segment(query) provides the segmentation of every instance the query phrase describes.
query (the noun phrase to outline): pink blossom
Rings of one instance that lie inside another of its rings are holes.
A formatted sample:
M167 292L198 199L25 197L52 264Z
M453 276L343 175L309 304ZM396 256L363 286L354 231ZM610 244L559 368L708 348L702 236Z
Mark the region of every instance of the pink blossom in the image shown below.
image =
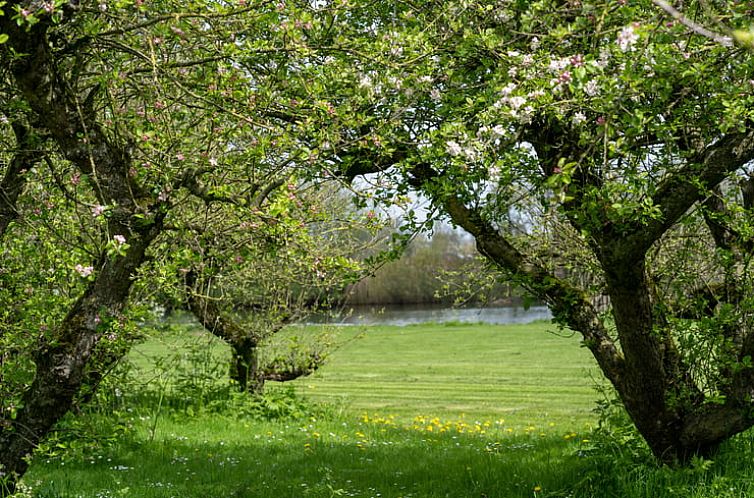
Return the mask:
M113 236L113 239L119 246L124 244L126 242L126 238L122 235L118 234Z
M604 116L599 116L596 120L597 125L602 126L606 124L606 120Z
M181 153L177 153L179 154L176 154L176 158L178 161L182 161L185 160L185 156Z
M76 272L77 272L83 277L87 277L93 273L93 267L91 266L82 266L81 264L77 264L74 268Z
M584 66L584 58L582 54L577 54L573 56L572 56L570 60L571 65L575 67L580 67Z
M91 212L92 210L92 215L96 217L99 216L104 213L105 209L106 209L105 206L100 205L96 205L92 207Z

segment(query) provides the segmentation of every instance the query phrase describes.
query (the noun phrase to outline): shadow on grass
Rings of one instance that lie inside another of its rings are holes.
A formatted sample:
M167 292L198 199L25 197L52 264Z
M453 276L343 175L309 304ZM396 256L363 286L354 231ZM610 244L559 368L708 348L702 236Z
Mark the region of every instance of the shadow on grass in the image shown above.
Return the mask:
M137 439L117 445L103 453L86 455L65 461L37 461L26 481L35 489L33 496L51 498L138 496L147 498L180 497L325 497L342 496L365 497L495 497L568 496L568 490L562 490L563 483L575 483L584 472L584 460L573 455L575 445L556 436L504 437L500 438L462 435L431 435L403 429L384 429L336 424L318 428L323 433L301 426L268 424L246 428L231 441L206 441L172 435L151 442ZM178 423L168 429L180 429ZM189 431L197 435L193 426Z
M25 482L34 489L29 495L39 498L103 498L126 497L162 498L237 497L461 497L679 497L706 498L754 496L754 465L752 461L754 438L747 433L731 441L714 461L699 461L689 469L673 470L655 465L651 460L622 453L618 440L601 446L580 437L565 439L562 434L500 435L430 434L413 430L334 421L241 422L227 418L190 420L183 418L164 421L160 436L152 441L137 435L106 450L61 460L37 460Z

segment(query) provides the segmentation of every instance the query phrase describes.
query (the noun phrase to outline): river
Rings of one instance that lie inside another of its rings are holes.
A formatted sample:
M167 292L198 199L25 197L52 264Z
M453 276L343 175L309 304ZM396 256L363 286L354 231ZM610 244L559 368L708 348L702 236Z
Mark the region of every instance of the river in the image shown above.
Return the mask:
M438 323L456 322L471 323L506 324L527 323L538 320L549 320L552 315L546 306L533 306L526 308L519 306L473 308L458 308L415 306L361 306L349 307L338 313L326 313L309 316L305 321L309 323L327 323L349 325L406 325L431 322Z

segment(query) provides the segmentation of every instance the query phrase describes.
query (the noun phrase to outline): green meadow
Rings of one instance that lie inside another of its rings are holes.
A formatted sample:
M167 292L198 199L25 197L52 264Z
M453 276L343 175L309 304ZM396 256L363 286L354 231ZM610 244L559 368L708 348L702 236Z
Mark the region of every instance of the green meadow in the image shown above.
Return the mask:
M129 355L129 361L101 387L94 405L67 419L51 442L34 459L20 496L44 498L175 497L553 497L737 497L754 496L753 438L747 433L731 441L714 461L698 461L689 469L675 470L657 466L617 408L605 402L597 387L604 384L588 354L575 336L564 335L547 322L526 325L432 324L401 327L292 327L268 346L268 354L325 340L333 349L325 365L311 376L284 385L268 384L265 396L256 398L236 393L226 379L228 352L225 346L185 323L155 331ZM594 411L601 398L602 410Z

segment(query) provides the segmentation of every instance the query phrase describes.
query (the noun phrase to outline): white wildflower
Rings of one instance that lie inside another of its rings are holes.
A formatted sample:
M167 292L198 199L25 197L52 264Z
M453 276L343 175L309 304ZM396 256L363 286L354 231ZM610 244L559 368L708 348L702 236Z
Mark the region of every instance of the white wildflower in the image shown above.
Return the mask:
M508 83L501 91L501 94L505 96L509 96L516 88L516 84L511 82L512 83Z
M506 134L506 130L504 126L500 124L497 125L496 125L491 129L491 133L494 137L499 138L497 137L502 137Z
M359 83L359 87L363 88L370 89L373 87L373 82L372 78L368 75L364 75L360 78Z
M519 119L522 124L527 124L531 123L534 113L535 112L533 107L531 106L527 106L525 107L524 107L520 114Z
M552 59L549 64L548 68L551 72L558 73L562 72L564 69L570 65L570 58L561 58L559 59Z

